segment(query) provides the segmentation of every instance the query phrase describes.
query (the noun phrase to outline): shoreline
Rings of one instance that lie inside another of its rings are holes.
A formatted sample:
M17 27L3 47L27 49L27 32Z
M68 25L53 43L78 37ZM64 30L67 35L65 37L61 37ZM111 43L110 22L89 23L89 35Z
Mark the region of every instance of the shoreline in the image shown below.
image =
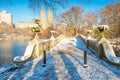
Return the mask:
M31 38L33 37L26 38L22 38L16 37L14 38L0 38L0 41L17 41L24 42L28 42L33 39Z

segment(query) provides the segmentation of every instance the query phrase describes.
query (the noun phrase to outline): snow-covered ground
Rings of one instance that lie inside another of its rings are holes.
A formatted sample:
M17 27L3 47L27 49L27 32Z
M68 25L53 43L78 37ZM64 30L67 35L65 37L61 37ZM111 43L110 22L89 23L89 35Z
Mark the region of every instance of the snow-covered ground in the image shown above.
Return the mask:
M0 75L0 80L120 80L120 68L118 68L107 63L102 60L97 58L90 50L86 49L85 45L84 44L81 39L77 38L69 38L62 40L56 47L51 50L47 52L47 63L46 67L41 66L43 65L43 64L41 59L39 58L33 60L28 62L22 67L20 67L16 69L12 69L5 72L1 74ZM83 68L83 58L84 54L83 51L86 50L87 52L87 62L88 68ZM0 70L5 69L6 66L2 67L0 67Z

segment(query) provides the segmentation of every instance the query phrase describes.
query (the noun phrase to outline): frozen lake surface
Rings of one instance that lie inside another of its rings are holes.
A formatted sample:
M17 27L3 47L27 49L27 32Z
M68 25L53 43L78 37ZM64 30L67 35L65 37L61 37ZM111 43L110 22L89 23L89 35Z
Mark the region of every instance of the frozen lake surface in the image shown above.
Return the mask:
M26 47L27 45L27 43L23 42L19 42L4 40L5 41L1 40L0 41L0 65L4 64L8 64L12 63L13 56L14 57L19 55L23 55Z

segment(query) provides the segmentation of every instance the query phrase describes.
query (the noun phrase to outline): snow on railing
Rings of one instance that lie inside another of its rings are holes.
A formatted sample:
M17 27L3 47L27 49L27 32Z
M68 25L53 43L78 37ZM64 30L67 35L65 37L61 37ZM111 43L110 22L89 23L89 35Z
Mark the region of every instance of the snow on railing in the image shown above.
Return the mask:
M94 52L95 54L96 52L96 55L100 58L102 58L107 61L116 65L119 65L120 67L120 58L116 56L113 48L112 45L109 40L107 40L104 36L103 31L106 31L108 29L108 25L107 28L104 29L104 27L107 27L105 26L100 26L99 25L98 30L100 30L101 34L102 34L100 38L96 39L90 38L88 37L90 36L86 37L82 35L80 36L85 43L87 47L88 48Z
M66 38L66 36L65 35L60 35L59 37L56 38L53 38L53 39L44 40L40 42L39 40L39 44L36 45L40 45L38 46L39 47L39 49L38 48L36 48L37 46L35 46L34 50L32 51L32 54L30 56L32 56L32 57L37 58L38 57L42 58L43 54L43 52L53 48L53 47L55 47L62 39ZM26 56L21 56L21 58L24 58L25 57L24 61L23 59L19 59L19 61L17 61L18 59L15 59L15 58L17 58L17 57L14 58L15 60L14 61L16 64L12 65L5 69L0 70L0 74L3 73L11 69L15 69L15 68L18 68L21 67L21 65L25 64L28 60L31 60L29 58L26 58ZM38 49L40 51L38 51L40 54L37 53L36 55L36 50ZM29 44L33 44L34 40L30 42L29 42ZM26 52L28 56L27 50ZM25 53L24 55L26 55ZM20 56L19 57L20 58ZM25 59L27 59L25 60ZM15 60L17 60L15 61ZM36 44L36 43L35 44ZM28 49L28 48L27 49ZM39 56L38 56L39 55ZM31 57L30 57L31 58ZM17 64L17 65L16 65Z
M22 65L29 60L32 59L36 58L41 57L43 56L43 52L48 50L56 46L56 44L57 44L64 38L66 37L63 35L58 36L60 37L55 38L51 38L47 40L45 40L39 41L39 39L37 35L36 35L34 39L31 41L29 43L27 47L23 56L18 56L14 58L14 62L18 65ZM31 47L31 44L35 44L33 45Z

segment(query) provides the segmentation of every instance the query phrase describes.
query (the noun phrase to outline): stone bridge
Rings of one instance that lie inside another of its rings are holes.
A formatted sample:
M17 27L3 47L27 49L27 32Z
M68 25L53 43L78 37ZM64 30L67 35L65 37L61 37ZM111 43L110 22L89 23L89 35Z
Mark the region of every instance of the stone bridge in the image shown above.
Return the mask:
M84 43L81 38L65 38L59 42L56 46L46 52L46 62L47 62L45 67L43 67L43 59L39 58L35 58L35 59L24 64L23 66L16 69L11 69L1 74L0 75L0 80L119 80L120 78L120 68L118 68L109 64L95 56L91 50L87 49L85 44ZM83 67L84 61L84 51L87 51L87 63L88 67L86 68Z

